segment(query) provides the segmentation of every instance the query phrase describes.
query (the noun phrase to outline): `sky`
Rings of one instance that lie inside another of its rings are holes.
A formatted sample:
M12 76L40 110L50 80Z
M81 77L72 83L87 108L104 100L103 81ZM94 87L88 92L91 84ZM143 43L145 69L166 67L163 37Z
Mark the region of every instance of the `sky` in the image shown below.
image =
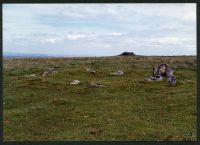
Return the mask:
M28 53L53 55L74 56L110 56L117 55L125 51L132 52L138 55L196 55L196 4L183 3L165 4L134 4L128 3L130 4L3 4L3 53L9 52L22 53Z

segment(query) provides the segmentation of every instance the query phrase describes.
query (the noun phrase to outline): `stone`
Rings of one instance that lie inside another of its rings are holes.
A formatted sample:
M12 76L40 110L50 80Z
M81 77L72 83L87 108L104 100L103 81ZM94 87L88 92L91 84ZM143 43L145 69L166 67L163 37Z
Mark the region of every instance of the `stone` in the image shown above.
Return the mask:
M51 67L50 68L49 66L48 71L50 71L50 72L55 70L55 68Z
M95 87L104 87L106 86L99 84L101 83L91 83L90 86Z
M96 73L96 71L92 69L87 68L86 71L91 73L94 74Z
M46 71L41 75L44 77L49 73Z
M72 85L76 85L80 83L80 81L78 80L73 80L73 81L69 83Z
M162 81L163 80L162 76L160 77L159 77L155 80L158 81Z
M86 68L86 71L89 72L91 70L88 68Z
M176 85L176 78L173 76L171 76L167 78L167 82L171 85L173 86Z
M32 77L35 77L37 75L35 74L32 74L28 76Z
M144 80L149 82L154 81L150 78L144 78Z
M95 74L97 72L94 70L90 70L90 73Z
M124 74L124 72L120 70L117 71L113 73L110 74L113 75L120 76Z
M167 78L167 82L171 85L176 85L176 79L174 75L173 76L173 71L169 66L167 63L162 63L164 64L161 64L157 66L153 67L153 76L150 77L151 80L162 81L163 79L163 77L166 77Z
M157 78L152 76L149 78L152 80L157 80Z

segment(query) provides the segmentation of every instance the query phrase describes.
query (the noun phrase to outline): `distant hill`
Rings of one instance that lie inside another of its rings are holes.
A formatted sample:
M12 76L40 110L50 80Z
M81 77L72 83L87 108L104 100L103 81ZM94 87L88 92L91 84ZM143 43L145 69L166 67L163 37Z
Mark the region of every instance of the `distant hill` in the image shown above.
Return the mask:
M48 55L42 54L38 54L34 53L36 54L23 53L9 52L5 52L4 54L3 52L3 57L6 58L23 58L38 57L50 57Z
M74 55L55 54L54 55L50 54L46 54L32 53L25 53L11 52L4 52L3 55L4 58L40 58L44 57L42 58L49 57L91 57L93 56L88 56Z
M120 56L135 56L135 53L131 52L124 52L119 55Z

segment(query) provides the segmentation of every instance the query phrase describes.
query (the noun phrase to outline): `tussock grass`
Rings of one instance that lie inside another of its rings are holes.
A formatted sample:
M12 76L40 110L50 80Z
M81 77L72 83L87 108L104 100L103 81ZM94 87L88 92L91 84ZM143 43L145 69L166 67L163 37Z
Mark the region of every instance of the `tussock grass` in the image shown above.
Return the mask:
M34 141L47 140L51 141L64 140L120 140L149 141L170 140L193 141L197 140L197 123L196 80L196 57L191 56L158 57L128 56L126 57L120 56L114 57L76 58L49 58L3 59L3 137L4 141ZM173 70L177 80L177 85L173 87L168 85L165 78L163 82L145 82L144 78L152 75L152 67L164 62L168 63ZM42 77L42 73L49 67L54 67L59 73L49 73L46 77ZM123 76L114 76L108 75L117 70L122 70L125 72ZM89 87L91 82L97 82L105 86L101 88ZM81 83L76 86L69 85L69 82L77 78ZM95 69L97 73L93 74L86 72L86 68L90 68ZM36 77L26 77L31 74L36 74Z

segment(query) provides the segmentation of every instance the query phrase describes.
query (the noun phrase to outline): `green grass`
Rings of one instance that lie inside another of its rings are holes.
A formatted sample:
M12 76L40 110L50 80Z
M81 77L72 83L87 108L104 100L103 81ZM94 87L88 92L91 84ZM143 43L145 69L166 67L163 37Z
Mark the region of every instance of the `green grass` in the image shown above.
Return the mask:
M51 141L74 140L103 140L107 141L118 140L147 141L179 140L184 141L197 141L197 102L196 61L196 57L191 56L161 57L149 57L136 56L132 57L111 57L89 58L63 58L7 59L3 59L3 141L34 141L47 140ZM163 62L168 63L172 68L177 79L177 85L173 87L169 86L165 80L161 82L145 82L144 78L152 75L152 67ZM49 67L54 67L59 73L51 74L42 78L42 73ZM119 69L125 72L124 76L110 76L109 74ZM102 88L95 88L88 86L92 82L99 82L106 86ZM76 86L70 86L69 81L77 79L82 82ZM85 71L86 68L92 68L96 70L97 74L91 74ZM24 77L30 74L36 74L36 77Z

